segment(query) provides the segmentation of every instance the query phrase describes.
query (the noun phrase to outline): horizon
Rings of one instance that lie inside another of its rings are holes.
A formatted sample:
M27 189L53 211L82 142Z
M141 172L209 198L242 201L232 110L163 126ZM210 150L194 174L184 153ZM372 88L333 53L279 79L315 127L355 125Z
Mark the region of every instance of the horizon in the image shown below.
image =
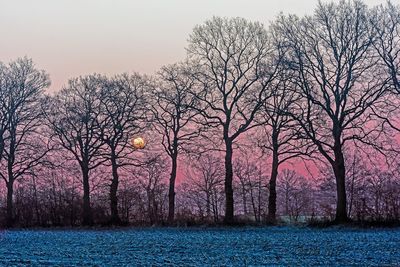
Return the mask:
M248 0L163 1L59 0L0 0L0 82L0 243L0 266L121 266L210 266L279 266L283 265L370 266L400 266L400 0Z

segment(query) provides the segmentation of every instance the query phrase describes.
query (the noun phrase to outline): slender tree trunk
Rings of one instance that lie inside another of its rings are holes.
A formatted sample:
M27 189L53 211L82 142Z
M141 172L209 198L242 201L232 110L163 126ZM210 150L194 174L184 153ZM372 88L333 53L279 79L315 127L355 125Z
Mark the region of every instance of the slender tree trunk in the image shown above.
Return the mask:
M246 216L248 212L247 211L247 206L246 191L245 186L246 185L242 184L242 195L243 207L243 211Z
M7 162L7 169L8 181L6 185L7 185L7 202L6 219L6 223L7 227L11 227L14 225L15 221L14 215L13 198L13 187L15 179L13 170L13 166L15 161L15 146L16 142L15 138L16 134L14 128L14 131L10 131L10 134L12 138L10 139L9 150L9 156Z
M219 213L218 204L219 206L218 198L218 194L214 188L211 193L212 199L212 205L214 217L214 221L216 224L219 220Z
M90 202L90 194L89 173L89 169L87 165L83 165L81 169L82 169L83 187L83 217L82 225L89 226L93 225L93 220L91 207Z
M286 214L284 215L289 216L289 187L288 189L289 185L286 181L285 188L285 212Z
M345 169L344 156L342 150L340 146L335 146L335 160L333 164L333 168L336 181L337 193L337 202L335 220L336 223L344 223L348 221L347 211L346 210L347 202L346 198L345 177Z
M169 196L168 194L169 202L168 221L169 224L172 224L174 220L175 208L175 184L177 173L177 153L174 153L171 158L172 162L172 167L170 176L169 187Z
M253 185L251 185L250 190L251 202L253 210L254 216L255 221L259 222L258 221L257 209L256 206L254 196L253 189Z
M119 181L118 167L116 159L115 153L116 152L112 151L111 159L112 173L112 179L110 189L110 206L111 214L110 223L115 225L119 225L121 224L121 220L119 216L118 207L118 198L117 196Z
M273 156L273 157L271 169L271 174L269 184L269 190L268 211L268 220L273 223L276 222L276 200L277 196L276 189L276 182L278 174L279 159L278 158L278 151L277 146L276 148L274 143Z
M225 194L226 200L224 223L227 224L233 224L234 222L234 210L233 187L233 167L232 163L233 151L232 142L233 141L226 137L225 142L226 147L225 162Z
M147 201L148 199L147 203L148 215L150 223L151 224L155 223L154 222L152 214L153 214L152 209L152 197L151 190L148 186L147 191Z
M354 164L353 162L352 173L352 178L350 190L350 198L348 212L347 212L349 217L351 217L352 209L353 209L354 195L354 191L355 175Z
M208 191L206 191L206 209L207 219L211 218L211 201L210 192Z
M3 137L4 133L4 131L0 131L0 160L2 157L4 152L5 146L5 142Z
M258 183L258 210L259 218L258 222L261 222L261 194L262 196L261 191L261 180L259 180Z
M7 182L7 199L6 218L6 223L7 227L12 227L14 224L14 217L13 198L13 186L14 180L12 179Z
M39 225L41 225L41 218L39 210L39 203L37 191L37 188L35 176L33 174L32 178L33 186L33 191L34 203L36 216L37 222L35 222Z

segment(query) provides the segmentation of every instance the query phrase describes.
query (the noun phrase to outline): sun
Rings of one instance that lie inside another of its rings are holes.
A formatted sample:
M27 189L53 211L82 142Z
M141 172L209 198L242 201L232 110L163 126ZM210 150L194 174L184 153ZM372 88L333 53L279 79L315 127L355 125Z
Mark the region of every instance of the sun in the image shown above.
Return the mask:
M133 139L132 142L132 146L137 149L143 149L145 146L145 140L141 137L137 137Z

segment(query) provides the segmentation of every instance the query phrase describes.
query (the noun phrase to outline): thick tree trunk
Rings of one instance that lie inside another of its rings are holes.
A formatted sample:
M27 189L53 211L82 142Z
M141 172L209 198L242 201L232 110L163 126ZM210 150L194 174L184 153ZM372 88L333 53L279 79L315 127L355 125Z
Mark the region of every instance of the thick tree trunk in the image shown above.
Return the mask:
M234 222L234 210L233 187L233 168L232 161L233 153L232 140L228 139L225 139L226 150L225 159L225 198L226 196L225 203L225 212L224 223L227 224L233 224Z
M117 195L118 189L119 180L118 167L115 155L115 153L112 153L111 157L112 175L112 179L110 187L110 206L111 214L110 223L115 225L119 225L121 224L121 220L119 216L118 207L118 199Z
M345 178L345 166L343 153L341 147L337 147L335 150L335 160L332 167L333 167L335 177L336 181L337 195L337 201L336 210L335 223L344 223L348 221L347 213L346 209L347 203L346 197Z
M169 196L168 194L169 202L168 222L168 223L171 224L172 224L174 220L175 208L175 184L177 173L177 154L173 154L171 158L172 160L172 167L170 176L169 187Z
M90 195L89 174L89 168L86 166L82 166L83 189L83 219L82 224L86 226L90 226L93 225L93 220L91 207L90 202Z
M269 184L269 189L268 210L268 215L267 217L268 221L273 223L276 222L276 200L277 196L276 189L276 182L278 174L278 167L279 163L278 158L278 151L274 149L273 154L273 159L271 169L271 174Z
M13 198L13 185L14 181L13 180L9 180L7 183L7 198L6 217L6 223L7 227L12 227L14 224L14 217Z

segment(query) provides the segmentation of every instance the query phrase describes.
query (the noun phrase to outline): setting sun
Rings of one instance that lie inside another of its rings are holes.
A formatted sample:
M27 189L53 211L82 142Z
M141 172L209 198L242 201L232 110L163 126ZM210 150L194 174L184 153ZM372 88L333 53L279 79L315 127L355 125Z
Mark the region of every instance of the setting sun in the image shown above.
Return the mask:
M136 137L138 138L134 138L132 141L132 146L137 149L142 149L144 148L146 144L144 139L141 137Z

